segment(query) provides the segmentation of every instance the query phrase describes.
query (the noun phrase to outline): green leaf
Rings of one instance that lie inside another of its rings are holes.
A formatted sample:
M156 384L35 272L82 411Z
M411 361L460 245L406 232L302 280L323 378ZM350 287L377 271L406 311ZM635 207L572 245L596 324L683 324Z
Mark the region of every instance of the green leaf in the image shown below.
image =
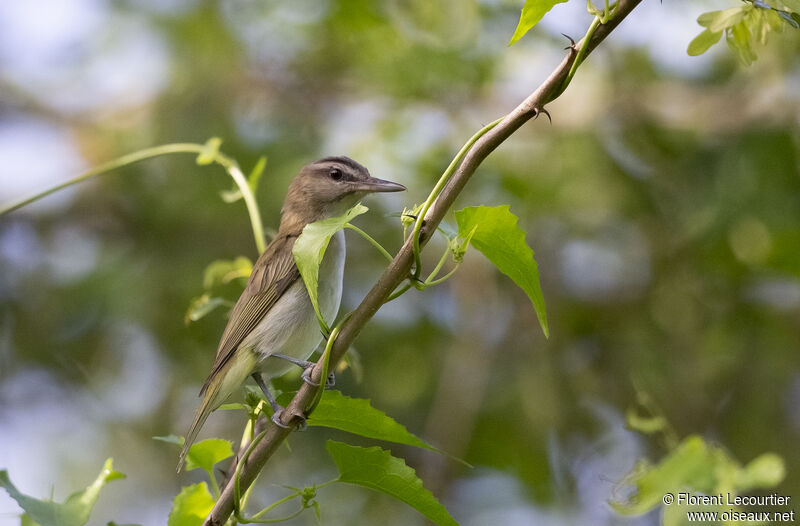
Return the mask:
M735 7L720 11L715 11L710 13L706 13L706 15L710 15L708 19L703 20L708 24L701 23L701 25L705 25L711 32L719 32L732 27L743 19L747 11L746 7ZM704 17L702 14L698 21Z
M377 447L366 448L354 446L331 440L326 443L327 449L336 464L340 474L338 481L358 485L382 492L398 499L411 506L438 525L454 525L458 524L430 491L424 488L422 482L411 467L407 466L403 460L392 456L389 452Z
M737 473L735 478L737 490L744 491L751 489L761 489L773 487L782 482L786 474L785 464L782 458L773 453L765 453L753 460Z
M187 325L192 322L198 321L220 306L229 302L219 297L212 297L208 294L204 294L201 296L193 299L190 304L184 317L184 321Z
M217 409L220 410L244 410L246 411L250 409L249 405L242 403L238 403L228 403L220 405Z
M323 258L331 237L354 218L368 211L368 208L359 203L350 209L343 215L322 220L306 225L293 247L293 257L303 279L317 316L321 324L326 324L319 309L318 298L318 277L319 267Z
M743 20L733 26L727 36L726 40L729 45L737 54L743 64L749 66L758 58L752 50L750 40L752 35L746 22Z
M25 512L28 517L23 520L23 524L32 522L42 526L83 526L88 520L92 509L98 497L100 490L109 482L126 476L112 469L112 459L108 458L96 480L86 488L70 495L63 504L47 500L41 500L22 494L12 483L6 470L0 470L0 484Z
M197 155L196 161L198 165L207 165L213 163L216 159L219 153L219 149L223 140L217 137L210 138L204 145L201 152Z
M371 438L433 450L437 450L409 432L405 427L378 409L374 408L369 400L348 397L335 390L326 390L316 408L307 421L308 425L333 428Z
M502 272L511 278L528 296L534 307L546 338L549 334L544 298L541 289L538 270L533 251L525 242L525 232L517 226L518 219L510 210L508 205L493 207L482 206L465 208L455 213L460 237L466 237L475 229L471 242L473 246L481 252Z
M231 260L216 260L209 264L204 271L203 286L207 290L219 285L224 285L238 278L248 278L252 270L253 263L246 257L241 256Z
M719 41L722 35L722 32L713 32L706 28L705 30L695 37L690 43L687 50L688 55L693 56L697 56L704 53L713 45Z
M215 464L233 455L232 446L230 441L222 439L207 439L202 441L194 443L188 450L186 462L186 470L190 471L194 469L201 468L213 476L213 468ZM185 441L184 437L175 435L169 435L167 436L159 436L153 437L153 439L175 445L181 449Z
M697 20L697 23L702 26L708 28L715 18L719 11L712 11L710 12L706 12L700 15Z
M522 10L519 22L515 31L508 45L511 46L516 42L526 33L538 23L544 15L552 9L557 3L564 3L568 0L526 0Z
M232 456L233 454L232 446L230 441L221 439L207 439L196 443L191 446L187 455L186 466L186 470L190 471L197 468L202 468L211 475L213 472L213 466L218 462Z
M182 488L181 492L175 497L168 521L168 526L200 526L205 518L214 506L214 500L211 495L205 482L200 483Z

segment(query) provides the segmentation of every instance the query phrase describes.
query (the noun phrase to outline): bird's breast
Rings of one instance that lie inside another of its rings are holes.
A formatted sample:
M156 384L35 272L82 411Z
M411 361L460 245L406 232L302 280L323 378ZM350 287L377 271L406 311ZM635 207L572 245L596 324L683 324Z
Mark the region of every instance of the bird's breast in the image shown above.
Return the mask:
M252 349L260 356L262 361L260 369L270 376L278 376L286 372L291 366L287 361L268 357L272 354L279 353L306 360L322 341L322 334L302 277L290 286L253 331L246 337L241 346ZM333 324L341 301L345 251L344 233L340 230L332 237L319 269L318 284L318 299L321 313L329 325Z

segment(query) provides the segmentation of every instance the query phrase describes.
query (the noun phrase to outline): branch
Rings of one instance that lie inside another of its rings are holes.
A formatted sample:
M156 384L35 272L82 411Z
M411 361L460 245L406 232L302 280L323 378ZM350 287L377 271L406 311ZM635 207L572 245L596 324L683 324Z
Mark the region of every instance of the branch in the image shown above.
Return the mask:
M540 113L544 105L557 97L576 57L585 42L581 41L571 47L569 52L562 62L539 87L496 126L475 142L466 154L456 172L444 187L425 216L423 225L420 231L420 246L424 246L472 175L485 158L526 122ZM364 326L374 315L396 288L408 277L413 261L413 235L407 238L405 243L364 299L344 324L331 350L329 368L335 368ZM270 425L264 437L254 449L240 470L241 475L240 484L243 490L250 486L271 456L288 436L292 430ZM642 0L620 0L614 18L606 24L601 24L590 36L585 48L586 56L597 47ZM229 480L214 507L204 522L204 526L222 526L233 511L234 484ZM313 402L316 389L304 383L285 410L281 422L292 427L296 421L295 416L304 414L304 410ZM310 375L315 382L320 382L324 356L317 363Z

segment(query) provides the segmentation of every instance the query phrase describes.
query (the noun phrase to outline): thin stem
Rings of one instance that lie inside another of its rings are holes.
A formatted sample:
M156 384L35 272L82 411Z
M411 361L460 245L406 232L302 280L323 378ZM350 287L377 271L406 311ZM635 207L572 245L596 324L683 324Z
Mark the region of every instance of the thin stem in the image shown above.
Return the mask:
M504 119L506 117L501 117L490 123L482 128L476 133L464 144L435 185L419 212L412 232L414 263L414 277L419 278L421 271L420 244L419 236L426 214L446 183L455 171L464 156L478 139Z
M571 82L578 69L588 54L590 42L597 28L601 25L605 25L613 19L619 6L619 2L610 4L608 0L604 0L604 9L601 10L595 7L591 0L587 0L587 9L591 14L596 15L582 40L582 44L571 67L569 72L556 96L562 94Z
M243 522L257 522L260 517L282 504L290 501L300 496L300 493L296 492L278 500L251 516L249 519L245 518L239 519ZM274 519L266 519L270 522L277 521Z
M240 477L241 469L255 447L266 435L268 429L266 429L260 433L253 439L242 457L237 464L233 477L234 488L234 511L238 519L241 496L240 485Z
M7 214L56 192L91 178L140 161L164 155L179 153L192 153L197 154L205 152L204 145L193 143L172 143L140 150L120 157L102 164L78 176L33 195L0 208L0 216ZM234 181L241 193L247 207L258 251L263 252L265 248L265 241L264 232L257 204L244 175L235 161L217 151L214 161L225 169Z
M446 275L438 279L431 281L430 282L426 281L426 285L431 286L437 285L443 282L449 278L458 270L459 264L457 264L454 268L449 271Z
M266 247L264 232L259 209L254 196L244 175L237 164L234 162L225 168L238 186L246 205L251 223L256 244L259 254L263 253Z
M118 158L100 165L76 177L29 197L0 208L0 216L11 212L60 190L81 182L97 175L146 159L174 153L200 153L203 145L191 143L173 143L144 149L139 151L124 155Z
M430 285L432 281L441 269L446 261L448 255L450 251L446 249L438 262L436 266L425 281L425 285Z
M568 74L563 83L557 95L563 93L571 82L578 68L586 57L590 40L592 35L596 29L601 23L600 17L596 15L582 40L582 44L572 64Z
M209 475L210 482L212 489L212 490L215 500L219 498L220 494L220 489L212 470L208 473Z
M331 331L328 337L325 348L322 355L323 365L319 380L320 386L311 404L306 409L307 414L312 412L319 402L324 392L324 383L327 379L331 349L341 329L342 324L346 322L352 313L348 313Z
M409 290L412 286L409 280L404 285L388 296L383 303L385 304L399 297Z
M391 262L393 258L389 252L378 242L363 230L350 223L347 223L343 226L352 230L359 234L371 244L390 262Z
M333 479L321 484L317 485L314 486L316 490L318 490L328 486L334 483L339 482L339 478L338 477L335 479Z

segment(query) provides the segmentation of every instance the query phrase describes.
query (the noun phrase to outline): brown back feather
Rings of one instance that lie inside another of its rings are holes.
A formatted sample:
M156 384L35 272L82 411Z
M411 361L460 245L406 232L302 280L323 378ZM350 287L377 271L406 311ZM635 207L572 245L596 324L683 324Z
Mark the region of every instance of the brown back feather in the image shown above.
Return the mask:
M232 310L228 323L221 338L212 370L201 390L201 395L205 392L213 379L231 358L239 345L258 324L286 291L300 276L292 255L292 248L298 235L284 234L274 239L258 259L254 266L245 289Z

